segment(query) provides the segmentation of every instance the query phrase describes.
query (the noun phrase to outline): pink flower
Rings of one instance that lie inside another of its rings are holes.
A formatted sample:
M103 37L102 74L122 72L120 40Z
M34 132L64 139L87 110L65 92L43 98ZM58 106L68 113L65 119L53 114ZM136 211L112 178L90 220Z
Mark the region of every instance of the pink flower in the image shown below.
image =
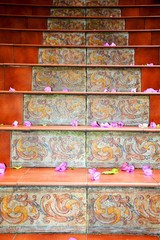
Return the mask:
M102 123L101 122L100 127L105 128L106 128L110 127L110 125L107 121L106 123Z
M149 63L149 64L146 65L148 66L153 66L154 64L153 63Z
M72 124L73 127L77 127L78 125L78 124L77 120L72 120L71 126Z
M103 45L106 46L110 46L108 42L107 42Z
M152 128L156 128L156 123L154 122L150 122L150 127Z
M136 92L136 88L132 88L131 91L132 92Z
M148 92L153 93L151 92L156 92L158 91L152 88L149 88L147 89L143 92Z
M24 121L24 126L28 127L32 126L32 123L29 121Z
M15 92L15 89L10 87L9 92Z
M116 92L116 89L112 89L111 92Z
M121 169L122 171L126 171L128 168L128 163L126 162L125 161L122 165Z
M121 170L124 171L129 172L133 172L135 168L134 167L132 164L127 164L129 163L125 162L122 164Z
M151 176L152 174L152 170L151 170L149 165L146 165L142 167L143 173L147 176Z
M91 123L91 126L94 127L100 127L100 123L99 125L98 121L95 121Z
M100 179L100 177L101 173L97 171L95 173L91 174L91 179L92 181L96 181Z
M72 237L67 240L76 240L78 239Z
M113 127L117 127L119 125L115 122L111 122L110 126Z
M94 174L97 170L96 168L91 168L93 169L88 169L88 173L90 174Z
M56 171L63 172L67 169L67 162L62 162L59 166L55 168Z
M48 86L44 88L44 91L47 92L51 92L51 88L52 87Z
M118 127L123 127L124 125L125 124L121 121L119 122L118 123Z
M109 90L108 89L104 89L104 92L109 92Z
M111 46L116 46L116 44L112 42L110 45Z
M63 92L68 92L68 89L67 88L63 88Z
M18 121L14 121L12 124L12 126L16 126L14 127L18 126Z
M4 173L6 169L6 165L4 163L0 163L0 174L4 174Z

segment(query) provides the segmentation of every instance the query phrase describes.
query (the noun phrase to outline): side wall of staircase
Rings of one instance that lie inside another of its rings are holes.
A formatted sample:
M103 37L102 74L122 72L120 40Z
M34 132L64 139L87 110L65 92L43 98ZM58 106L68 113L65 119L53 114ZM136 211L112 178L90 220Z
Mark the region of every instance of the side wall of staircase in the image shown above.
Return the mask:
M160 3L156 0L105 0L77 0L73 1L49 0L11 0L5 1L0 0L0 148L0 162L6 164L7 168L4 174L0 174L0 239L4 240L39 239L67 239L74 236L77 240L90 239L146 239L160 239L160 91ZM133 172L121 171L124 161L136 168ZM93 179L88 169L96 169L100 176L99 180ZM61 172L54 169L63 162L67 162L67 170ZM141 169L145 166L149 166L153 171L151 176L145 175ZM51 91L45 91L45 87L50 87ZM27 120L31 126L24 125ZM155 123L155 127L151 127L150 123ZM12 125L17 121L17 126Z

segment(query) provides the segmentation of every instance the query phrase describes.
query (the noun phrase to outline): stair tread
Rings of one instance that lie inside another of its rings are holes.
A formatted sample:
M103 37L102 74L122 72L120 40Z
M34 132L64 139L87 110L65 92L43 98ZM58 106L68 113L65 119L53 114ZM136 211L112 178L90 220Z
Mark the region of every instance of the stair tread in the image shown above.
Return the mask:
M69 238L75 238L78 240L118 240L116 239L123 240L159 240L160 238L160 237L156 236L137 235L125 235L127 234L121 235L117 234L113 235L113 234L108 235L104 234L105 235L95 234L73 234L1 234L1 240L69 240Z
M144 127L143 128L134 126L118 127L106 128L87 126L80 126L74 127L66 125L67 126L62 125L52 126L34 126L28 127L21 125L17 125L19 126L15 127L11 125L5 125L1 124L0 126L0 130L3 131L24 131L49 131L47 130L54 131L92 131L99 131L104 132L108 131L117 132L160 132L160 128L156 128Z
M159 240L160 238L157 236L135 235L109 235L89 234L88 235L82 234L17 234L19 235L11 234L1 234L1 239L4 240L31 240L29 239L36 240L69 240L69 238L73 237L77 239L78 240L106 240L104 239L113 240L117 240L117 238L120 240Z
M5 173L0 175L0 186L41 186L62 186L66 187L71 186L96 187L94 186L116 187L120 186L123 187L160 187L160 170L153 170L153 176L145 176L142 169L135 169L135 171L131 173L128 173L119 169L118 173L114 175L107 175L101 174L100 180L96 181L92 181L90 176L88 173L88 169L82 168L77 168L73 169L68 167L68 169L64 172L59 172L55 171L55 168L23 168L17 169L13 168L7 168ZM110 168L96 169L101 173L105 171L110 170Z

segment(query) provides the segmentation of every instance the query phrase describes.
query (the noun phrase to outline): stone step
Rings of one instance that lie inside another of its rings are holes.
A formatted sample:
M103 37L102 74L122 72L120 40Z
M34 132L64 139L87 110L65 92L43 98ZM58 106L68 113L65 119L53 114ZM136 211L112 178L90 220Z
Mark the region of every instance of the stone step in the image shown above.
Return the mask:
M160 89L159 79L160 71L159 66L116 66L95 66L66 66L62 65L52 66L46 65L48 66L24 64L17 65L13 64L0 64L0 74L1 78L0 85L0 90L2 91L6 90L7 92L11 87L18 91L44 91L45 86L50 86L53 92L61 92L65 87L70 92L103 92L106 88L110 91L115 88L117 92L131 92L131 88L136 88L137 94L144 91L149 88ZM120 80L122 77L123 81Z
M0 235L2 240L57 240L55 239L64 240L68 240L72 238L73 238L76 240L106 240L104 239L113 240L117 240L117 238L120 240L159 240L159 237L157 236L136 235L127 235L109 234L100 235L98 234L58 234L17 234L2 234Z
M159 170L153 170L153 176L145 176L141 169L131 173L124 172L120 170L116 175L101 175L100 180L92 181L91 177L85 169L68 169L64 172L57 172L53 169L32 168L28 169L23 168L18 170L14 169L7 169L4 175L0 175L1 182L0 185L1 200L0 204L1 212L1 222L0 229L1 233L49 233L92 234L96 233L105 234L134 234L159 235L159 216L157 206L160 200L159 191L160 183L159 174ZM108 169L97 169L100 173Z
M84 45L80 46L50 46L34 45L4 44L0 44L0 63L15 63L42 64L46 65L63 64L80 65L82 66L87 64L90 65L95 65L110 66L117 65L121 66L140 65L144 65L152 63L155 65L160 65L159 46L131 46L124 47L126 46L119 47L89 46Z
M92 1L90 0L78 0L74 2L74 3L68 0L63 0L63 2L60 0L38 0L23 0L23 4L34 4L39 6L40 5L49 5L66 6L86 6L84 5L91 6L104 5L104 2L101 0L97 1L97 0ZM110 6L121 5L127 5L125 6L132 5L145 5L149 4L150 5L155 4L159 4L159 0L122 0L107 0L106 3L106 5ZM22 4L22 1L20 0L0 0L0 3L20 4Z
M20 4L16 4L0 3L0 14L15 15L19 14L22 15L31 15L50 16L48 15L55 16L106 16L111 17L130 16L150 16L159 15L160 13L160 6L158 5L154 5L134 6L136 5L128 6L102 6L96 7L98 6L90 7L88 6L87 8L82 6L78 8L73 6L71 7L65 6L67 7L59 8L61 7L50 5L52 6L45 5L41 6L36 5Z
M18 166L25 167L48 167L52 168L58 166L63 161L67 162L69 168L75 168L112 168L116 167L120 168L124 162L132 163L137 168L141 168L145 165L149 165L153 169L160 169L159 164L159 157L160 151L159 136L160 128L151 129L153 128L127 127L96 128L89 126L84 126L72 127L70 123L70 126L38 126L34 125L31 127L20 126L16 127L4 125L0 130L0 137L4 136L4 131L6 131L6 141L1 143L1 147L3 156L3 160L7 166L12 167ZM5 154L3 154L3 149L5 149Z
M1 108L5 115L1 115L1 123L6 124L12 124L12 122L16 120L22 125L22 119L31 121L33 125L71 125L72 120L77 120L79 125L90 125L93 121L98 121L102 123L116 121L123 121L126 126L136 126L140 123L148 123L152 120L159 124L159 116L156 111L160 98L159 94L151 96L148 94L139 95L130 93L128 94L118 94L114 93L110 94L102 93L104 94L92 93L88 94L80 93L76 94L63 92L51 93L23 93L9 93L8 92L0 94L0 99L3 104Z
M90 31L84 30L80 31L80 30L75 31L69 30L54 31L46 30L48 31L38 30L34 30L6 29L2 28L0 32L0 43L34 44L54 45L86 45L103 46L107 41L110 45L112 42L119 46L136 45L160 45L160 30L145 30L113 31Z
M0 28L10 28L33 29L39 29L60 30L66 29L75 30L77 29L82 30L95 30L93 29L100 30L118 30L143 29L159 29L160 27L160 16L151 16L145 17L147 16L131 17L100 17L96 16L92 17L74 17L76 18L70 17L48 17L50 18L43 16L25 16L5 15L1 14L0 17Z

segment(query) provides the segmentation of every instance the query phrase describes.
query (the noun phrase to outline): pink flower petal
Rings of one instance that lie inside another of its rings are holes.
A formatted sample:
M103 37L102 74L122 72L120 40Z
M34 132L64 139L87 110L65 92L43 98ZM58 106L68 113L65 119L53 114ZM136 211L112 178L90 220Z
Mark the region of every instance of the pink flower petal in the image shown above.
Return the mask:
M72 237L67 240L76 240L78 239Z
M46 87L44 89L45 92L51 92L52 91L50 86Z
M105 128L106 128L110 127L110 125L107 121L106 123L102 123L101 122L100 127Z
M72 120L71 124L73 127L77 127L78 125L78 124L77 120Z
M100 123L99 125L98 121L94 121L96 122L92 122L91 125L93 127L100 127Z
M59 166L55 168L56 171L63 172L67 169L67 162L62 162Z
M12 126L16 126L14 127L18 126L18 121L14 121L12 124Z
M107 42L103 45L106 46L110 46L108 42Z
M115 122L111 122L110 126L113 127L117 127L119 125Z
M97 170L96 168L91 168L93 169L88 169L88 173L90 174L94 174Z
M131 91L132 92L136 92L136 88L132 88Z
M6 169L6 165L4 163L0 163L0 174L4 174L4 173Z
M10 87L9 92L15 92L15 89Z
M157 92L158 91L152 88L149 88L144 91L145 92L149 92L149 93L153 92Z
M116 89L112 89L111 92L116 92Z
M154 122L150 122L150 127L152 128L156 128L156 123Z
M146 65L148 66L153 66L154 64L153 63L149 63L149 64Z
M107 89L103 89L105 90L103 91L108 93L110 91Z
M123 127L124 125L125 124L121 121L119 122L118 123L118 127Z
M68 89L67 88L63 88L62 92L63 91L64 92L68 92Z
M126 162L125 161L122 165L121 169L122 171L126 171L128 168L129 164Z
M97 171L91 175L91 179L92 181L96 181L100 179L100 177L101 173Z
M116 46L116 44L112 42L110 45L111 46Z
M151 169L147 169L143 171L146 176L151 176L152 174L152 170Z
M32 126L32 123L29 121L24 121L24 126L28 127Z

